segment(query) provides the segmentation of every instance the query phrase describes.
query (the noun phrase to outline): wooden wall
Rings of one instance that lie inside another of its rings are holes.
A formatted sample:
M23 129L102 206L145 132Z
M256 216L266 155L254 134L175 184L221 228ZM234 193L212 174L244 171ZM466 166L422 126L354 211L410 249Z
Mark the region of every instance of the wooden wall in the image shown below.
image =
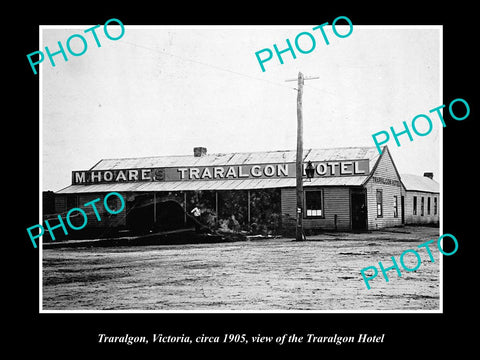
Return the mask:
M66 216L68 211L75 207L80 208L86 212L88 221L86 227L91 228L114 227L124 226L126 223L126 196L123 194L125 205L124 209L118 214L111 214L105 209L103 201L105 194L57 194L55 197L55 210L57 214L60 214L66 224ZM77 211L71 213L70 220L74 226L80 226L83 224L84 220L83 216ZM112 210L121 208L121 201L116 195L111 195L108 200ZM101 199L94 203L100 217L102 221L98 221L92 206L92 205L85 206L83 205L97 198ZM52 225L54 224L52 220Z
M351 228L350 213L350 191L348 187L309 187L304 189L305 191L323 189L323 206L324 218L304 218L303 223L304 229L335 229L335 215L337 215L337 230L347 230ZM296 212L296 188L285 188L281 190L281 204L283 225L288 227L295 226Z
M401 198L403 187L398 184L389 184L374 182L371 177L365 185L367 193L368 230L373 230L386 227L401 225ZM388 179L400 183L400 179L395 169L392 159L388 150L384 150L382 155L379 160L372 176ZM377 216L377 189L381 189L383 196L383 213L381 217ZM397 196L398 202L398 216L394 217L394 196Z
M439 194L430 193L417 191L407 191L405 197L405 216L406 224L434 224L439 222L440 202L440 198ZM413 198L415 195L417 198L417 214L413 216ZM421 200L422 196L424 199L424 216L421 215ZM437 215L434 214L434 198L437 198ZM428 213L428 198L430 198L430 216Z

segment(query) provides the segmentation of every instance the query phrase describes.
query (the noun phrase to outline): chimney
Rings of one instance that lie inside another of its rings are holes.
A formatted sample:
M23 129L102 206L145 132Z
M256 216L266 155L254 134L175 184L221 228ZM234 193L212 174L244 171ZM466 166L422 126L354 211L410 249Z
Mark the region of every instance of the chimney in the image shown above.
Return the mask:
M204 147L194 147L194 157L201 157L207 154L207 149Z
M424 177L425 177L429 178L433 180L433 172L426 172L424 173Z

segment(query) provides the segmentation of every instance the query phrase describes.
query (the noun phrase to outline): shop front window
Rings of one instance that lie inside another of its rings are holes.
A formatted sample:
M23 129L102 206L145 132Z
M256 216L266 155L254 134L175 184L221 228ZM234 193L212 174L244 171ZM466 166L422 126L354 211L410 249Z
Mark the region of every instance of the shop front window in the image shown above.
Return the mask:
M323 193L320 189L316 191L305 191L305 201L306 217L324 217L323 210Z

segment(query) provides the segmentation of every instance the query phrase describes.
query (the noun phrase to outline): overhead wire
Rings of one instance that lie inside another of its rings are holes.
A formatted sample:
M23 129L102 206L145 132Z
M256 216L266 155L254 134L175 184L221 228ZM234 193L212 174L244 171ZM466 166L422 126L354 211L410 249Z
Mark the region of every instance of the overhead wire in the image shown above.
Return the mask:
M243 73L218 66L201 61L196 60L169 53L163 50L155 49L147 46L141 45L134 43L128 41L122 40L122 44L128 44L140 48L146 49L153 52L179 59L183 61L190 62L205 66L221 71L248 78L255 80L265 82L277 86L285 88L292 90L298 90L290 86L285 85L285 84L266 79L264 79Z

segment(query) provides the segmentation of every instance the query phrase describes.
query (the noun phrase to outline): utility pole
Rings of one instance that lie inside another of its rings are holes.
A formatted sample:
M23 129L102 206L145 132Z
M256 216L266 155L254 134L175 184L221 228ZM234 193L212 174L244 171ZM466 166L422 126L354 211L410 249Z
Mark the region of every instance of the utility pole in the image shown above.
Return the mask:
M300 71L297 79L290 79L284 81L298 81L297 96L297 139L296 162L296 240L299 241L305 240L303 229L303 212L304 203L303 180L303 124L302 101L304 80L318 79L318 77L311 77L305 78Z

